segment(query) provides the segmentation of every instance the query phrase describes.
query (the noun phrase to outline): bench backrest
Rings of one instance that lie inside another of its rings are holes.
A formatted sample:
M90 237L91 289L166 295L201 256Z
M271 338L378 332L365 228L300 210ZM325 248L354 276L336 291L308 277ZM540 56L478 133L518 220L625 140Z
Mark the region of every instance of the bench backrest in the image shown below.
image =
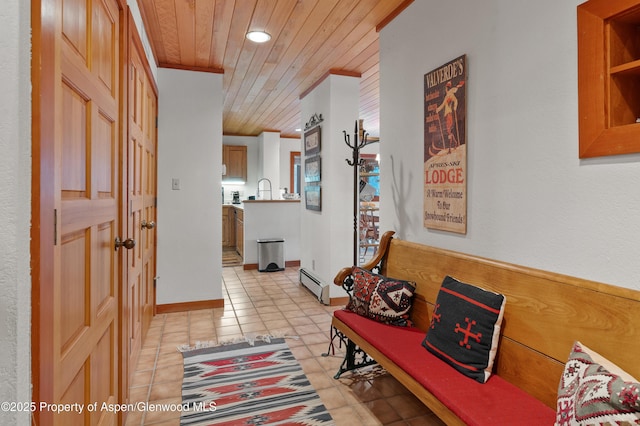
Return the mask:
M379 255L384 256L382 274L390 277L415 281L417 285L416 298L412 312L412 319L423 331L428 329L435 300L444 276L449 275L461 281L504 294L507 299L501 338L494 372L542 401L550 407L555 408L559 380L574 341L578 340L616 364L636 378L640 378L640 292L563 275L445 250L392 238L383 238Z

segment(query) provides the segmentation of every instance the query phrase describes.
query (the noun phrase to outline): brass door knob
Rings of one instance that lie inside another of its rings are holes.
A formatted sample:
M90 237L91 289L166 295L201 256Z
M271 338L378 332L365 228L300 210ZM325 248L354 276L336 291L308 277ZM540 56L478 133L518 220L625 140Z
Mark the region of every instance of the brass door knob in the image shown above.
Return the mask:
M141 223L141 228L144 229L152 229L156 227L156 223L153 221L147 222L146 220L142 220Z
M123 241L119 238L121 237L117 237L115 238L114 247L116 252L120 247L123 247L129 250L135 247L136 243L137 242L133 239L129 238Z

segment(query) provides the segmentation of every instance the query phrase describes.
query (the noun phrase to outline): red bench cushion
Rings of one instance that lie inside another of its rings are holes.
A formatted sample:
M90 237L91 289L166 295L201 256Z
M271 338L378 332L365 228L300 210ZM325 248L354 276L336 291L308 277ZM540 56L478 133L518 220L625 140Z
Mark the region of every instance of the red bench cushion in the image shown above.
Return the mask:
M398 327L376 322L344 310L338 310L333 314L416 380L468 425L552 425L555 420L555 411L530 395L496 375L492 376L486 383L482 384L460 373L422 347L425 332L415 327Z

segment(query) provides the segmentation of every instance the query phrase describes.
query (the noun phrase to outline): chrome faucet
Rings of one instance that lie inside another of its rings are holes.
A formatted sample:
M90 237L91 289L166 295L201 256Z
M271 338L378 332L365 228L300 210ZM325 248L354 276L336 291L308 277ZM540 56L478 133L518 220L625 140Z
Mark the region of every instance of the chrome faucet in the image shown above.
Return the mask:
M259 199L260 197L260 193L262 192L266 192L268 191L270 195L270 198L268 199L272 200L272 185L270 180L266 178L261 178L263 179L258 180L257 187L257 195ZM267 190L260 190L260 183L263 181L267 181L269 185L269 189Z

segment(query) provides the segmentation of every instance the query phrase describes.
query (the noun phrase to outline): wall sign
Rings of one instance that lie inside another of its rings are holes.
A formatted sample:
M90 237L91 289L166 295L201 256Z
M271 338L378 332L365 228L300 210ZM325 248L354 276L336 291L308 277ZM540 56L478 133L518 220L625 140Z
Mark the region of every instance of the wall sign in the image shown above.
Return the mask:
M466 54L439 67L424 75L424 220L424 227L466 234L467 215L466 202L467 198L466 183L467 172L466 155L466 81L467 77Z

